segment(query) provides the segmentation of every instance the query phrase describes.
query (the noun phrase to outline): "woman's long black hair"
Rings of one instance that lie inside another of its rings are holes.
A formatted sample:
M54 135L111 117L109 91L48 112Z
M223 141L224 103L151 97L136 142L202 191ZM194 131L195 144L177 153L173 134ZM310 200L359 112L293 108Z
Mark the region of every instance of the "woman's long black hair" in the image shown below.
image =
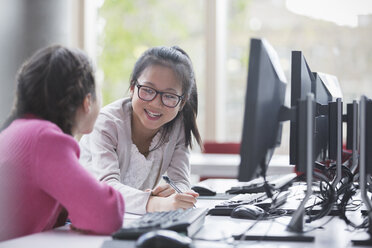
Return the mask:
M164 126L164 131L162 135L161 141L163 141L170 131L176 119L181 118L182 115L185 131L185 147L190 146L192 149L192 140L191 133L201 148L202 143L196 121L198 106L198 99L197 90L194 72L191 61L186 52L177 46L172 47L154 47L149 49L139 58L134 67L130 80L130 87L133 88L141 74L148 67L154 65L160 65L168 67L172 69L178 77L182 83L182 92L185 96L182 103L185 105L175 118Z
M71 135L75 122L76 112L79 106L81 106L87 94L91 92L93 100L96 100L95 85L92 64L86 55L81 51L77 49L72 50L59 45L54 45L39 50L24 63L19 70L17 76L17 86L15 102L11 113L3 125L1 129L2 130L9 126L13 120L24 117L26 115L30 114L42 119L48 120L59 126L63 132Z

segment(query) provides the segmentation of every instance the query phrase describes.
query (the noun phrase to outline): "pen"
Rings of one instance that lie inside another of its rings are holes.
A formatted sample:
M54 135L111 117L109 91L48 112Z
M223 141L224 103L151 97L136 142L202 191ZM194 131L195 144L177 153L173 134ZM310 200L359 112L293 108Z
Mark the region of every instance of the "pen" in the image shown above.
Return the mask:
M166 182L167 183L173 188L175 189L177 193L182 193L182 192L173 182L169 177L164 175L163 178Z
M167 183L173 188L174 188L177 193L182 193L182 192L174 183L168 176L163 175L163 178L166 182ZM196 207L194 204L192 205L195 207Z

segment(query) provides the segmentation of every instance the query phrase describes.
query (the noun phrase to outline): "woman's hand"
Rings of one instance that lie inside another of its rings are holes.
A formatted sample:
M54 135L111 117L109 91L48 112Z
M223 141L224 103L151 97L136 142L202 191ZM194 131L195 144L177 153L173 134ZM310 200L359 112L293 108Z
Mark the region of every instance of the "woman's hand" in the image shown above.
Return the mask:
M147 212L165 211L169 211L174 210L181 208L185 209L193 207L196 202L196 197L200 196L199 195L193 191L186 191L188 192L173 194L167 197L151 196L150 197L146 208Z
M160 185L154 188L151 192L151 194L152 196L167 197L175 193L175 190L168 184L163 184L165 185Z

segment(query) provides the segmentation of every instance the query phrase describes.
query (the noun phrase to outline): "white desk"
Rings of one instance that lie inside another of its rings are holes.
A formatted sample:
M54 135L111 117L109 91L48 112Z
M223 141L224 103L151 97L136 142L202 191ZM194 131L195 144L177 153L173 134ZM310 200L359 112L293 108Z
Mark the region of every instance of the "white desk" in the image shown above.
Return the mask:
M314 230L315 242L261 241L234 241L227 239L224 241L207 241L197 240L194 242L196 248L209 247L207 248L230 247L234 247L234 243L239 243L239 247L264 247L289 248L300 247L333 248L352 247L350 240L355 236L359 235L364 237L368 237L363 233L358 234L346 231L346 226L343 220L335 217L321 229ZM16 239L0 243L1 248L24 248L28 247L47 248L53 247L54 248L100 248L105 240L111 240L109 236L86 235L77 233L68 229L68 227L61 228ZM208 240L213 240L226 238L235 233L237 234L254 223L252 220L239 220L228 217L216 216L207 216L204 226L197 234L194 238L202 238ZM286 227L283 225L289 221L289 217L284 217L274 221L264 221L251 230L258 233L270 235L279 232ZM319 226L327 221L330 217L326 217L307 226L307 228ZM126 241L126 248L134 247L134 241Z
M291 248L298 247L307 248L335 248L352 247L350 240L357 236L360 238L367 238L366 233L361 232L357 233L347 231L347 227L343 220L336 217L326 217L307 225L306 223L305 228L309 229L313 227L321 226L331 218L331 221L309 234L315 235L315 242L253 241L234 241L230 239L226 239L223 241L209 241L195 240L194 243L196 248L243 247L256 248L260 247ZM110 240L110 236L85 235L69 230L67 226L60 228L45 232L27 236L0 243L0 248L21 248L25 247L50 248L63 248L68 247L75 248L100 248L105 240ZM229 217L217 216L207 216L204 225L194 238L212 240L221 239L229 237L233 234L238 234L243 230L252 225L256 221L250 220L233 219ZM290 217L282 217L275 220L260 221L250 232L262 234L272 235L285 229L285 225L290 219ZM205 200L199 200L196 207L206 207L215 205L217 201ZM121 247L135 247L135 241L125 241Z
M100 248L104 240L110 239L110 236L87 235L81 234L74 231L70 230L68 226L65 226L60 228L44 232L26 236L19 238L3 242L0 242L0 247L3 248L53 248L65 248L69 247L74 248L74 247L79 248Z
M222 177L237 178L238 174L238 170L240 162L240 155L236 154L213 154L191 153L190 159L191 169L191 174L197 175L201 177ZM289 157L286 155L274 155L269 164L267 175L271 175L286 174L294 172L294 166L289 164Z

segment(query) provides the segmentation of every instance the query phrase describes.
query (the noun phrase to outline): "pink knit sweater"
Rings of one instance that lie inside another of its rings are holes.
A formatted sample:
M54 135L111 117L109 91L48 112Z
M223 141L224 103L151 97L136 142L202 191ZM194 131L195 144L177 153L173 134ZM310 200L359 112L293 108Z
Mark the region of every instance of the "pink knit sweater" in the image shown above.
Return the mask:
M67 209L72 225L77 228L100 234L109 234L121 227L124 213L124 202L121 194L106 184L97 182L79 163L79 146L72 136L64 134L59 127L48 121L33 118L15 120L9 127L0 133L0 241L46 230L53 228L60 213L63 208Z

